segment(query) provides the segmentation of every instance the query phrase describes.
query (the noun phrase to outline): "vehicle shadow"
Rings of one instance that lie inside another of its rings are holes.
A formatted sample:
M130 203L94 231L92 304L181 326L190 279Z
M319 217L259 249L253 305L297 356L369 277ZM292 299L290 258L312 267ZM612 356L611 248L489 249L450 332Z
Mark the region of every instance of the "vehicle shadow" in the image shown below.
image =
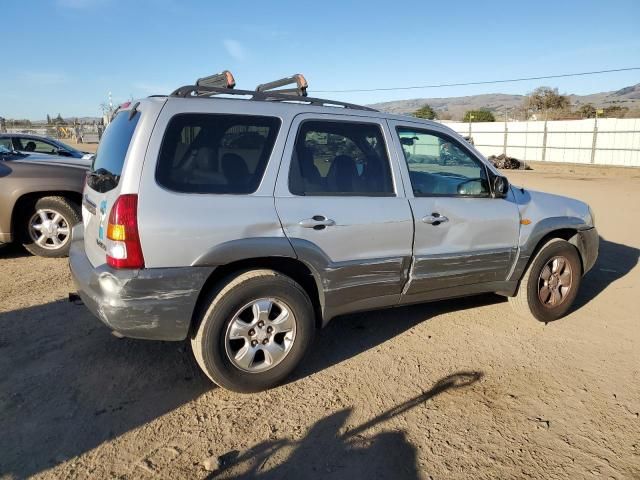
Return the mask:
M64 301L56 301L48 304L0 313L0 451L0 476L23 478L31 476L90 450L105 442L161 416L195 399L213 387L199 372L185 343L139 341L116 338L83 307Z
M61 301L0 313L0 404L0 473L19 478L29 477L86 452L131 430L144 425L190 402L215 387L198 369L187 342L156 342L116 338L82 306ZM448 311L474 307L497 301L498 296L484 296L439 303L428 306L403 308L400 316L392 310L343 317L321 332L309 358L295 378L299 379L374 347L401 333L429 316ZM382 434L380 456L389 446L403 448L404 434ZM337 414L318 427L318 435L343 421ZM454 387L445 382L431 392L440 393L442 386Z
M405 432L401 430L385 431L368 437L365 432L409 411L448 390L468 387L481 379L484 373L477 371L461 371L440 379L428 390L388 410L368 421L345 431L345 425L353 410L346 408L331 414L316 422L301 440L281 439L261 442L241 454L237 451L229 452L218 458L218 469L212 472L208 478L248 478L269 479L292 478L310 479L321 478L377 478L416 479L420 477L416 448L410 443Z
M583 307L593 300L612 283L630 273L638 264L640 256L640 249L610 241L600 237L599 252L598 258L594 266L591 271L587 273L583 280L572 310L577 310Z
M468 297L366 312L342 316L332 320L327 327L316 332L316 338L305 361L295 370L288 382L297 381L305 377L321 371L377 346L405 332L423 322L442 314L476 308L482 306L505 302L507 298L494 294L486 294Z
M10 243L8 244L0 244L0 260L4 259L8 259L26 257L32 255L23 248L20 244L16 243Z

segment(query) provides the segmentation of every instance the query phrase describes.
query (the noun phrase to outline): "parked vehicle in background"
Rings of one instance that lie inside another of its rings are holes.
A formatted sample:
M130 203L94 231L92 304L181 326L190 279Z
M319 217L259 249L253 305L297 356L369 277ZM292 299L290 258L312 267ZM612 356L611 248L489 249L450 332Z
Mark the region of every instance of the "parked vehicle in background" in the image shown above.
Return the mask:
M169 96L154 96L122 107L105 132L83 196L83 224L74 228L69 264L80 296L88 308L118 335L154 340L190 340L197 363L214 382L228 389L247 392L268 388L282 381L302 359L316 331L335 316L353 312L490 292L508 296L518 313L546 322L565 316L576 297L581 279L596 261L599 240L590 206L577 200L513 187L470 143L441 123L390 114L351 104L307 97L304 77L296 76L256 87L256 91L235 90L232 74L225 72L179 89ZM276 90L295 81L295 89Z
M34 153L75 158L85 160L86 166L89 167L95 155L95 154L78 150L58 140L38 135L17 133L5 133L0 135L0 144L11 150L27 153Z
M9 149L0 143L0 243L20 242L31 254L48 257L59 257L68 255L71 239L71 228L81 220L81 197L87 170L86 162L81 159L34 153L28 154Z

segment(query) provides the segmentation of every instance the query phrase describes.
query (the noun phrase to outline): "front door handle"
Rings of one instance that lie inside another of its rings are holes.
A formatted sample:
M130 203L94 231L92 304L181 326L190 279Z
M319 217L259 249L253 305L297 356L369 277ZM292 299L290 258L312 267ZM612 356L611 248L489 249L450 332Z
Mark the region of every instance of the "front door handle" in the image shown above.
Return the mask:
M442 223L448 222L450 220L445 216L439 214L439 213L435 212L430 215L423 217L422 222L430 224L436 226Z
M329 219L322 215L315 215L311 218L302 220L299 223L300 226L304 228L312 228L316 230L321 230L329 226L335 225L335 221L333 219Z

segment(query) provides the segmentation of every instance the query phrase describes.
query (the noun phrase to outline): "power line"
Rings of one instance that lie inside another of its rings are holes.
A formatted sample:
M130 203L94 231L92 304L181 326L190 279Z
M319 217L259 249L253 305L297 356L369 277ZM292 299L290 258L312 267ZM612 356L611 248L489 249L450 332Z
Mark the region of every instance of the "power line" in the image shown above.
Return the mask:
M341 93L366 92L404 90L421 89L477 85L492 84L518 82L534 80L551 79L601 74L608 73L628 71L640 70L640 67L629 67L625 68L574 73L520 78L484 81L456 83L448 83L416 86L394 87L389 87L365 89L322 90L313 90L314 93Z

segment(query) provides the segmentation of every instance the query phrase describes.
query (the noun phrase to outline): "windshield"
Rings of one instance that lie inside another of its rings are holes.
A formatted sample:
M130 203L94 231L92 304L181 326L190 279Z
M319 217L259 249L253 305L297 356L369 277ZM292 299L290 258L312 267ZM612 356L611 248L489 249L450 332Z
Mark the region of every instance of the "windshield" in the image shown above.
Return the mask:
M0 154L7 154L12 153L12 150L8 149L6 146L2 145L0 145Z
M130 111L122 111L116 115L105 131L98 148L92 167L92 172L98 175L89 176L88 183L91 188L104 192L116 187L123 168L126 155L134 132L140 117L140 113L136 112L130 119ZM99 176L109 176L110 180L106 185Z

